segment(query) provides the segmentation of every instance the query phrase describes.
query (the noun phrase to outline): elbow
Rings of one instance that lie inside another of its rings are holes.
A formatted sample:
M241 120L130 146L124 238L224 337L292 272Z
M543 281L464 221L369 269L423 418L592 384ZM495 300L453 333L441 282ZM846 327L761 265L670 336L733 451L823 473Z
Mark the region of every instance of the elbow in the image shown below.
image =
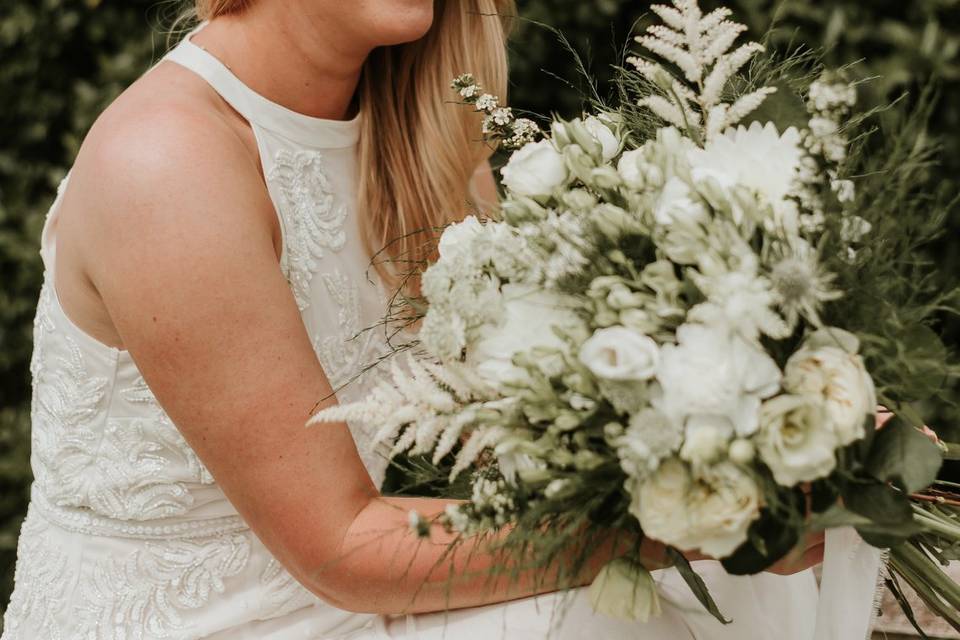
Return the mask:
M298 569L292 572L301 584L320 599L338 609L354 613L383 615L401 613L404 607L396 601L401 577L392 588L385 576L373 575L364 569L365 562L354 562L348 557L318 562L300 563Z
M395 603L381 583L371 580L343 574L337 570L337 575L326 571L305 582L305 586L320 599L337 609L360 614L376 614L385 615L403 613L402 608Z

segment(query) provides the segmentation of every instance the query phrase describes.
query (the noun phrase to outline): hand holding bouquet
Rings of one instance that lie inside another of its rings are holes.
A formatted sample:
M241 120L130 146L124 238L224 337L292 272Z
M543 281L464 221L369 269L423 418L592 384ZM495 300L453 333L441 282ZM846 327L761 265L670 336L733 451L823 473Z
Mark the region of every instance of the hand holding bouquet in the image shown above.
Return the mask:
M472 474L472 499L446 514L445 524L468 537L511 526L504 544L551 564L565 548L590 553L590 531L620 529L661 541L706 607L723 617L680 551L696 551L721 560L730 573L755 574L776 564L810 531L852 525L869 544L892 551L895 570L959 629L960 591L933 562L957 556L960 523L947 498L910 500L935 482L944 450L916 429L923 422L907 401L935 393L952 369L926 322L945 299L897 271L912 243L931 230L913 219L921 207L915 193L917 149L899 150L882 169L901 187L880 202L853 178L865 161L850 140L862 118L854 114L857 90L839 74L811 68L809 55L778 60L756 43L734 46L745 27L730 21L727 8L704 14L693 0L651 8L663 20L637 39L648 58L630 58L619 82L622 103L570 121L555 119L545 135L532 120L518 119L466 74L453 83L461 99L485 114L484 134L514 152L502 172L506 195L499 222L471 217L442 231L438 260L422 274L423 313L418 348L366 402L325 409L314 421L360 420L376 427L395 453L427 454L437 466L450 459L449 475ZM656 594L638 551L608 564L595 583L595 603L600 610L641 619L657 611ZM901 416L875 432L877 394Z

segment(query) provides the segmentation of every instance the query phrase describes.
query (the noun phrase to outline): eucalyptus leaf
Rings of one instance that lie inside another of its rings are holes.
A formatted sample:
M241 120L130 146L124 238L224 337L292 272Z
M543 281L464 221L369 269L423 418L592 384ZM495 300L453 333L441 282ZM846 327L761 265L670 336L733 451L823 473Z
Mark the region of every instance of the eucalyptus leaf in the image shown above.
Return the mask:
M908 497L901 492L883 483L852 483L846 486L842 494L845 505L850 511L867 518L875 524L894 526L907 524L913 522L913 511Z
M703 579L694 571L686 557L679 551L671 547L667 549L669 558L674 562L674 566L698 600L711 615L723 624L728 624L732 621L724 617Z
M748 541L742 545L730 556L722 560L723 567L732 575L751 575L764 571L788 554L799 543L799 533L797 529L766 511L752 524L748 536ZM762 544L755 544L758 539Z
M907 493L913 493L929 487L936 479L943 462L942 452L929 438L899 418L893 418L876 435L867 460L866 469L871 476L882 482L891 482Z

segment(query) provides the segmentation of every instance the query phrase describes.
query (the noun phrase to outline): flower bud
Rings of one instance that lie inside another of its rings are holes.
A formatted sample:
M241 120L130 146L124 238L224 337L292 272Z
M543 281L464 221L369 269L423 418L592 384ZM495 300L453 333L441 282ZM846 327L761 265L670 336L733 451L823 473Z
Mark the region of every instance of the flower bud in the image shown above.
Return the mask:
M618 187L622 184L622 179L619 173L612 167L608 165L603 165L591 171L590 176L592 183L597 187L603 189L614 189Z
M597 205L597 198L588 191L584 189L572 189L562 195L561 199L564 205L575 211L588 211Z
M589 597L595 612L621 619L645 623L652 617L658 617L662 612L655 582L651 573L638 562L627 558L619 558L607 564L599 573L589 588Z
M749 464L754 459L756 451L753 443L745 439L736 439L731 443L728 454L731 461L738 464Z
M591 173L597 166L593 158L579 145L573 144L563 148L563 154L568 170L579 179L586 184L590 184L591 178Z

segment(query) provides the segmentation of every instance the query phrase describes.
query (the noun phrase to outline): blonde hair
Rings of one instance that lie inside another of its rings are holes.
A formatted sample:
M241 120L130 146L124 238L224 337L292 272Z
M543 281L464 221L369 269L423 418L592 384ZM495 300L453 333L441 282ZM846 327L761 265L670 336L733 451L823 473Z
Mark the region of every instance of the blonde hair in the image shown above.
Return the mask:
M402 263L423 261L431 257L424 233L462 218L474 201L469 187L476 170L490 157L491 149L480 140L480 116L473 110L457 103L449 82L462 73L471 72L488 92L506 99L507 86L506 25L515 12L514 0L435 0L435 22L426 36L416 42L375 49L366 62L358 90L362 127L359 146L359 207L366 246L371 256L385 249L386 256ZM196 18L206 20L245 9L253 0L196 0ZM396 280L405 268L389 268L378 260L378 270L390 280Z

